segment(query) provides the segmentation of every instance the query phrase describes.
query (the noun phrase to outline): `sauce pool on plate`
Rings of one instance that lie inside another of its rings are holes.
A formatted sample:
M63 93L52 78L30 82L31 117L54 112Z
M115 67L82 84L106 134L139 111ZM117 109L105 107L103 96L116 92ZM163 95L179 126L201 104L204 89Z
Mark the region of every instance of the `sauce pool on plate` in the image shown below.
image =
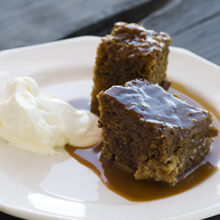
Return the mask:
M217 170L216 163L216 156L216 152L213 154L212 152L219 147L220 142L219 137L216 137L214 142L211 145L211 149L210 154L215 155L213 156L208 155L205 160L198 166L188 171L184 177L180 178L178 182L174 185L171 185L159 182L155 182L144 180L135 180L132 174L124 171L116 167L103 163L99 159L100 153L102 146L102 144L88 148L83 149L74 147L67 145L65 148L68 153L79 162L92 170L98 175L105 186L114 192L131 201L136 202L149 201L163 198L175 195L185 191L199 184L205 180L210 176ZM167 92L172 93L176 92L176 93L180 94L182 100L186 101L190 104L201 107L196 101L189 97L187 91L180 87L175 82L171 86L181 88L182 93L172 88ZM210 106L200 100L199 100L202 105L202 108L204 108L211 112L213 116L213 123L219 130L219 116L217 112ZM198 99L190 94L191 97Z

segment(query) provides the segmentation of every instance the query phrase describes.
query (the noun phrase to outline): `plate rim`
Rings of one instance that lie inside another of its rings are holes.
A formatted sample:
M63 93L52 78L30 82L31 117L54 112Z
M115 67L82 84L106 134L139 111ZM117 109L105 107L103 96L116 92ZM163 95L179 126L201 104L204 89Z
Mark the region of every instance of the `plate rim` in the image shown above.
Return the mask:
M10 58L10 54L19 53L25 51L30 51L47 47L52 47L64 44L70 44L74 42L86 40L84 41L96 41L101 39L100 37L94 36L80 36L82 37L78 37L70 39L47 43L25 47L6 50L0 52L0 64L1 62L2 57L9 56ZM23 218L27 215L33 219L36 219L40 217L43 217L47 219L62 219L59 217L55 216L51 214L46 215L45 213L41 213L36 211L35 212L17 207L15 207L0 200L0 209L1 211L14 216ZM182 48L170 46L171 53L174 52L181 54L184 54L198 60L203 63L210 66L215 69L219 71L220 71L220 67L217 65L193 53L188 50ZM204 212L201 216L201 210L200 213L192 213L191 216L188 216L188 214L184 215L178 217L178 219L185 219L188 217L192 217L191 219L195 219L200 218L200 217L205 218L209 217L213 215L220 214L220 211L217 209L220 207L220 203L213 207L208 207L207 210L202 211ZM172 219L177 219L176 217ZM1 71L1 67L0 65L0 69ZM171 219L173 218L168 218Z

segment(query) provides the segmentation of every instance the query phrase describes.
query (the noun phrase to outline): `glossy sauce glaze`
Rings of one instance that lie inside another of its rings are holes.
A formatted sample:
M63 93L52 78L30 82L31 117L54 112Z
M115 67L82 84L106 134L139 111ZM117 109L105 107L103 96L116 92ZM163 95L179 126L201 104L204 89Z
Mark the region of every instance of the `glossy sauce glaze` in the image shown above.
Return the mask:
M128 52L129 53L129 57L138 56L136 55L147 56L145 55L150 54L153 56L159 56L163 49L165 44L169 45L171 41L171 37L167 34L163 32L158 33L152 30L147 30L143 27L133 23L128 24L123 22L117 22L114 27L111 33L111 35L107 35L103 38L107 41L115 41L120 49L118 50L119 54L122 53Z
M211 152L203 162L193 170L188 171L186 175L179 180L175 185L169 185L164 183L158 182L154 182L143 180L136 181L132 174L125 172L121 170L116 167L105 164L99 161L100 152L102 145L100 144L96 146L82 149L73 147L67 145L65 148L68 153L79 162L95 172L100 178L106 187L128 200L136 202L147 201L159 199L167 197L178 194L187 190L197 185L205 180L217 170L216 166L219 160L219 152L220 138L217 136L211 146ZM203 102L201 103L204 108L213 113L214 111L215 115L213 118L213 123L219 130L220 126L219 125L220 117L216 111L210 106ZM186 94L180 94L182 99L195 106L202 106L186 95L188 92L182 89L181 92ZM179 92L171 88L169 91L170 93ZM172 83L173 87L175 88L176 83Z
M210 116L207 111L197 107L194 107L183 101L164 91L164 89L156 85L140 80L136 79L126 83L124 86L113 86L109 89L105 91L105 94L109 96L117 102L121 103L120 109L122 108L124 112L128 115L137 120L139 119L143 122L150 122L157 125L162 125L166 124L167 127L177 127L181 129L185 129L190 128L196 125L202 121L206 118L210 120Z

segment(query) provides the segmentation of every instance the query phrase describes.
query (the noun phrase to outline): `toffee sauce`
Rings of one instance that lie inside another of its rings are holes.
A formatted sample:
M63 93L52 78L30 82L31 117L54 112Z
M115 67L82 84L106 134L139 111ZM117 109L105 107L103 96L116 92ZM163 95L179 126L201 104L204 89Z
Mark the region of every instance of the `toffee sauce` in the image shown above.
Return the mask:
M106 187L128 200L135 202L139 202L148 201L159 199L171 196L181 193L199 184L205 180L215 172L217 168L216 158L209 157L208 162L207 160L203 161L200 165L190 170L182 177L177 181L175 185L170 185L165 183L149 181L145 180L135 180L132 174L124 171L114 166L108 164L102 163L99 159L102 144L87 148L79 148L68 145L64 148L68 153L79 162L84 165L90 169L98 175ZM207 109L213 116L213 124L219 128L220 115L215 110L215 109L208 105L203 101L197 97L195 97L182 87L177 84L172 82L172 88L167 91L170 93L177 93L181 92L181 99L186 101L190 104ZM220 142L220 138L216 137L214 142L211 144L211 148L214 149L219 148ZM199 101L199 103L193 100L193 98ZM172 89L177 87L179 91L176 89Z

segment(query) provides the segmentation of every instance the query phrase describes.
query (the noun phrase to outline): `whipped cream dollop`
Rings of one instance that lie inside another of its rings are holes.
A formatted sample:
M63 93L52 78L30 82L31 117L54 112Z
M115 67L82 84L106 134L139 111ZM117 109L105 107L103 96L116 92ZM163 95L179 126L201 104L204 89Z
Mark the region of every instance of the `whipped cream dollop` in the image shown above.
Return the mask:
M44 94L40 93L38 85L35 80L29 77L17 77L10 80L7 84L6 92L5 92L0 100L0 137L6 141L12 146L24 150L41 155L54 155L59 153L56 150L57 147L61 147L67 144L79 147L87 147L98 143L101 139L101 129L97 128L98 117L90 112L85 110L78 110L72 107L71 105L52 94Z

